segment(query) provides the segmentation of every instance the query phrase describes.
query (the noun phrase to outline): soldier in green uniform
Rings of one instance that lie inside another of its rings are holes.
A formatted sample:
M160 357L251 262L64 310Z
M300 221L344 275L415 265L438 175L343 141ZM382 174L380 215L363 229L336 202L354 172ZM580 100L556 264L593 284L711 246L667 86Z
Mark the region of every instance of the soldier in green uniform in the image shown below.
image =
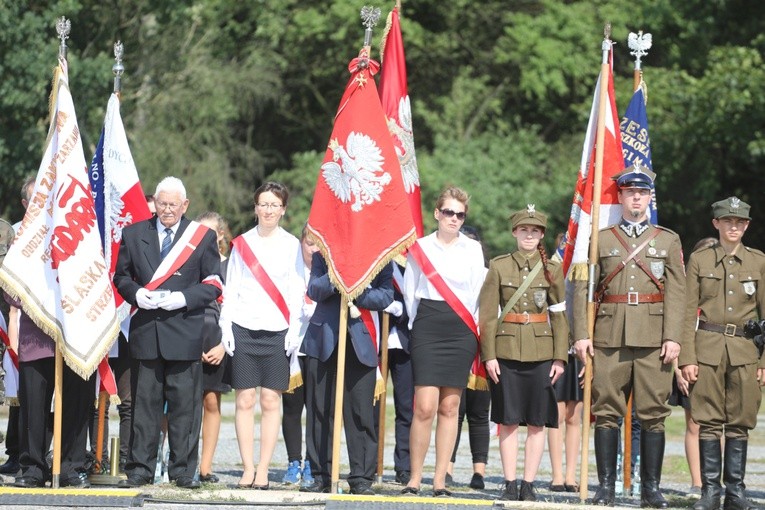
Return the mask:
M590 339L587 326L587 281L574 280L573 333L575 352L584 363L588 354L593 356L592 411L596 418L594 440L598 476L600 485L593 499L595 505L614 506L619 419L626 415L628 397L632 392L635 413L643 425L640 444L641 466L641 507L664 508L668 506L659 489L665 444L664 421L671 411L667 403L672 384L672 363L680 351L685 303L685 278L680 239L677 234L663 227L649 223L647 210L656 175L644 165L636 164L615 177L622 214L621 222L600 231L598 247L598 262L595 266L596 299L599 304L595 321L594 338Z
M530 205L511 216L512 232L518 243L518 251L492 259L479 299L479 320L481 335L481 353L489 377L492 402L490 420L500 424L500 452L505 480L501 500L535 501L534 482L544 449L544 427L558 427L557 404L553 384L563 373L568 357L568 326L565 314L565 286L560 263L548 260L541 242L546 228L546 216ZM527 425L524 470L519 493L516 478L516 464L518 453L518 427Z
M690 255L687 274L687 300L683 346L679 361L684 377L693 384L691 391L691 416L700 426L700 444L702 497L694 506L694 510L716 510L720 507L721 486L720 481L722 460L720 438L725 433L725 445L723 478L726 488L724 508L728 510L746 510L754 507L745 497L744 477L747 453L748 432L755 427L761 399L760 386L765 383L765 361L749 338L744 337L743 326L748 319L765 319L765 253L742 245L742 238L750 222L750 206L734 196L712 204L713 224L719 233L719 245L699 250Z

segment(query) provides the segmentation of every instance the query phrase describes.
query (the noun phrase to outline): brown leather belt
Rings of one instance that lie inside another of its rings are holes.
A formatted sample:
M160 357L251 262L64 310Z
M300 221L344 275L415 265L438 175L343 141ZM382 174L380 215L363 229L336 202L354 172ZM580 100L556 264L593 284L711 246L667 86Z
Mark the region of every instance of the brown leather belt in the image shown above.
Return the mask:
M735 336L738 337L745 337L742 326L738 326L734 324L719 325L719 324L702 321L698 321L698 329L713 332L721 333L726 336L731 337Z
M530 314L527 312L522 313L509 313L504 317L503 322L520 324L537 323L548 322L548 315L545 313L534 313Z
M647 294L643 294L635 292L630 292L626 294L613 295L609 294L603 296L601 303L625 303L629 305L634 305L646 303L656 303L665 301L662 293Z

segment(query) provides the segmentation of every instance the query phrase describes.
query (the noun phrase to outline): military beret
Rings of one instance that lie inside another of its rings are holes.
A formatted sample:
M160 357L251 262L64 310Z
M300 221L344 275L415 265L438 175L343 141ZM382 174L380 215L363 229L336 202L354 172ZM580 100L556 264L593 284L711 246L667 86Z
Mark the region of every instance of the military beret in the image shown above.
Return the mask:
M717 219L725 217L733 217L751 220L750 214L750 205L742 201L736 197L729 197L729 198L716 202L712 204L713 217Z
M540 212L536 211L534 204L528 204L526 208L512 214L510 218L511 224L511 228L514 229L519 225L534 225L546 229L547 220L547 216Z
M616 181L616 183L618 188L632 188L653 189L656 175L650 168L640 163L635 163L635 164L627 168L622 172L611 178Z

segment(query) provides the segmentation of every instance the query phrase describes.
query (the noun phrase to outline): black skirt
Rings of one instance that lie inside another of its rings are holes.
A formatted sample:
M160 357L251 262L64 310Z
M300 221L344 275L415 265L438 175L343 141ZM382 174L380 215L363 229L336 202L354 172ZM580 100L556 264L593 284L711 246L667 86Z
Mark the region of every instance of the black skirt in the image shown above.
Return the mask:
M231 386L235 389L245 389L263 387L278 391L286 391L289 386L289 360L285 352L284 343L287 330L277 332L269 331L255 331L247 329L233 323L232 330L235 342L235 349L231 361Z
M491 395L491 420L496 423L504 425L521 425L544 426L551 428L558 428L558 414L555 393L551 384L549 374L552 364L551 360L536 362L523 362L511 360L498 359L500 369L499 384L489 380Z
M685 409L690 409L691 407L690 397L683 394L679 389L677 385L677 381L675 376L673 375L672 387L672 391L668 400L668 404L672 406L679 406Z
M478 344L475 336L470 329L445 301L421 300L417 309L417 313L410 336L410 351L414 382L414 386L426 386L466 388Z
M568 357L568 361L563 374L556 382L553 387L554 387L557 402L576 401L583 401L583 390L579 383L578 375L581 370L581 363L576 355L569 353Z

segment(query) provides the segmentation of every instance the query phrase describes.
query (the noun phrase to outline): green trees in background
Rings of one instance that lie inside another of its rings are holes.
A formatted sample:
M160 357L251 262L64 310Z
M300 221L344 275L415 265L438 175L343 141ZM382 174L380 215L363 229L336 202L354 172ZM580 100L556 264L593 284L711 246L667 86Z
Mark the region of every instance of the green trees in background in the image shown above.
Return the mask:
M765 152L765 36L761 32L765 3L742 0L532 1L404 0L402 17L427 230L435 225L430 214L439 189L449 182L466 188L473 195L468 222L482 230L490 256L512 249L506 219L511 211L532 203L551 215L547 246L566 225L593 89L599 68L603 22L613 24L617 102L621 114L632 94L632 61L626 46L627 33L641 29L654 35L654 45L643 62L649 90L648 112L658 190L660 222L678 231L688 247L710 232L709 203L734 193L754 206L748 243L763 247L765 210L756 199L763 188ZM161 0L63 0L47 2L3 0L0 23L0 214L13 220L21 215L17 191L24 175L37 170L47 126L47 94L57 51L54 20L63 14L73 21L69 42L70 81L88 159L97 141L111 84L112 44L120 38L125 45L122 113L143 186L149 193L163 175L174 174L186 181L193 214L211 208L224 214L238 233L252 224L252 190L265 179L280 179L293 190L286 223L296 233L304 223L339 99L348 76L347 63L359 50L364 35L357 12L368 0ZM378 55L383 19L375 32L373 55ZM377 3L387 14L394 2Z

